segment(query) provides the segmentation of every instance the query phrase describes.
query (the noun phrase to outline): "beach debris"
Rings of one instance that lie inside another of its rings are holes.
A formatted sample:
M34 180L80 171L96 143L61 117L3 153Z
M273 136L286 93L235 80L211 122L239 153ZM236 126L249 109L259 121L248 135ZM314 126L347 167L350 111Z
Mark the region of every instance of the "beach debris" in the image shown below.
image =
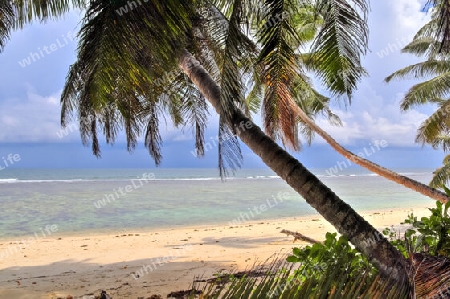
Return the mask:
M314 239L308 237L302 234L297 232L293 232L288 230L282 229L281 232L282 233L293 236L294 238L294 242L298 240L304 241L313 244L320 243L322 243Z
M105 292L107 291L102 290L100 299L113 299Z
M221 282L219 283L224 284L229 281L231 277L234 278L240 279L244 277L251 278L255 278L264 277L268 275L267 269L261 268L262 269L251 270L241 271L239 272L220 275L216 277L211 278L207 279L196 279L195 278L194 283L203 282L212 283L216 283Z
M167 298L174 298L179 299L190 298L190 296L195 295L201 295L203 292L199 290L193 289L189 289L191 290L185 290L173 292L167 295Z

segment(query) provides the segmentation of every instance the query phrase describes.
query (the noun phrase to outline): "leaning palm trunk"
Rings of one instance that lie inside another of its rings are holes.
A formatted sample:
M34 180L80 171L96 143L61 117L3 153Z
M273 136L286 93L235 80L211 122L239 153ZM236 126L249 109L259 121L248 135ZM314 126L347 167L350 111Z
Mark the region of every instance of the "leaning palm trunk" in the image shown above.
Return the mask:
M399 283L409 284L408 276L410 265L400 252L373 227L318 179L315 175L310 172L298 161L283 149L274 141L262 132L263 131L239 110L235 107L227 124L233 128L240 139L255 153L276 173L284 180L343 235L373 262L380 272L395 278ZM220 113L220 88L195 58L189 52L184 51L180 59L180 66L202 93L210 102L217 112Z
M343 147L327 133L323 130L299 108L296 104L292 104L292 107L299 118L311 128L315 132L321 136L331 147L347 159L387 179L402 185L424 195L439 201L445 204L449 201L450 198L444 193L427 185L424 184L394 172L371 161L358 156Z

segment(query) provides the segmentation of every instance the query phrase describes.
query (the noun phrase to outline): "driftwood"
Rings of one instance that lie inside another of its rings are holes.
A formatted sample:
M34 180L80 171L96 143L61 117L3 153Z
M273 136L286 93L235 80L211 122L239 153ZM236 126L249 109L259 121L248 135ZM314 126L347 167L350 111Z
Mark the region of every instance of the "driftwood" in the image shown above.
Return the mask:
M192 298L189 296L196 295L200 295L204 292L195 289L191 289L189 290L185 290L173 292L167 295L167 298L183 299L184 298Z
M249 270L232 273L227 274L212 278L206 279L197 279L193 281L196 282L201 282L214 283L219 282L223 284L228 282L231 276L234 278L238 278L239 279L244 277L251 278L266 277L269 275L267 270L262 269L260 270Z
M313 244L320 243L322 243L318 241L308 237L302 234L297 232L293 232L288 230L283 229L281 232L282 233L293 236L294 238L294 242L297 240L299 240L307 242Z

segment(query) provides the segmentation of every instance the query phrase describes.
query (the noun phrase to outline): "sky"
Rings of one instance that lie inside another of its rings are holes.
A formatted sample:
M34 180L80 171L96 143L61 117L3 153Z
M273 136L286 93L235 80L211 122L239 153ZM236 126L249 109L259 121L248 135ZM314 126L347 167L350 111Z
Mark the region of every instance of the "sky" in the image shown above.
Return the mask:
M133 153L127 153L124 139L119 140L114 146L102 145L102 158L98 159L92 155L90 148L82 146L79 133L75 128L61 135L59 100L69 67L76 60L77 36L82 12L71 12L61 20L48 22L44 24L35 23L13 33L0 57L0 168L55 167L108 168L137 167L154 167L154 163L141 141ZM397 81L386 84L383 79L398 69L420 61L417 57L400 53L400 49L410 41L417 30L428 21L430 15L423 9L427 0L371 0L371 11L369 15L370 49L362 63L370 75L361 81L350 106L346 107L337 101L333 101L332 109L343 121L343 127L333 127L323 119L317 119L318 124L327 131L340 143L356 153L365 152L368 158L388 168L438 168L444 156L444 152L414 143L417 128L436 108L429 105L405 113L400 111L399 104L404 94L416 81ZM162 167L217 167L217 147L211 146L204 158L198 159L193 153L195 143L190 129L180 130L162 120L161 129L164 144ZM344 159L330 148L318 135L310 147L305 146L301 152L291 153L309 168L331 168ZM244 167L265 167L259 158L243 144ZM212 110L206 135L206 142L217 135L218 119ZM385 147L374 146L383 141ZM315 87L326 93L322 86ZM16 159L7 159L16 155Z

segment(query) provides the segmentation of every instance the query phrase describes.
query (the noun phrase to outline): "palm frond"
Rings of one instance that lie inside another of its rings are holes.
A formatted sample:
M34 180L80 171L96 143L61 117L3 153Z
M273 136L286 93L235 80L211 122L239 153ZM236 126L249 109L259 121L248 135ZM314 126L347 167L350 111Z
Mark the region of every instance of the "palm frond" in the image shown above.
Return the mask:
M446 101L441 104L439 108L420 125L416 138L416 142L423 145L426 143L432 144L435 149L441 145L443 148L445 150L449 149L445 140L441 140L442 136L445 136L446 132L449 132L450 126L450 118L448 114L450 110L450 101Z
M450 294L450 259L443 256L430 256L417 253L413 253L410 258L415 269L415 291L417 295L417 298L448 298Z
M312 88L308 82L299 79L295 84L293 90L293 103L291 104L298 106L310 119L314 120L318 114L323 116L333 125L338 126L342 126L342 123L338 115L333 113L329 106L330 102L330 98L324 96ZM308 145L310 145L316 133L299 117L296 119L300 126L300 132L302 136L306 138Z
M401 109L405 111L417 105L421 105L430 101L434 101L438 99L446 98L450 92L450 72L446 72L431 79L415 85L408 91L401 103Z
M14 8L10 0L0 0L0 52L2 51L6 43L9 39L11 30L12 30L14 22Z
M154 160L156 165L160 164L162 160L161 147L162 149L162 139L159 132L159 116L157 112L157 104L153 102L148 102L145 115L147 115L147 125L145 133L145 145L148 150L150 155Z
M328 119L332 125L342 126L342 123L340 119L337 115L333 113L329 105L331 99L321 94L311 87L309 83L301 78L296 78L299 80L295 82L292 92L294 101L310 118L314 118L316 115L320 114Z
M298 138L297 126L295 117L290 105L292 101L291 86L296 77L300 76L301 72L295 51L302 42L299 38L295 30L292 15L290 12L294 11L291 1L286 0L266 0L265 4L268 8L265 17L264 24L258 33L258 38L263 47L262 48L259 57L259 62L265 67L262 81L265 87L265 91L263 103L263 115L264 127L266 134L273 139L281 139L284 145L295 150L299 150L300 146Z
M241 30L247 28L248 31L250 25L246 21L249 13L248 8L251 4L252 0L242 0L236 8L227 1L216 0L203 7L200 11L202 18L199 28L202 35L200 38L204 45L213 57L214 55L215 63L222 71L225 65L226 51L229 51L228 55L234 55L236 65L245 70L253 66L257 46L251 38ZM223 79L219 76L212 76L220 83ZM231 18L234 12L236 17ZM238 106L242 103L236 102ZM235 48L234 51L230 46ZM207 50L205 48L200 50Z
M310 61L309 67L316 72L318 76L329 90L335 95L346 95L350 101L352 94L356 88L357 82L365 75L365 71L361 66L361 56L366 53L368 45L368 28L367 21L368 3L364 0L321 0L317 2L317 10L323 18L323 25L314 42L312 48L313 57Z
M241 167L241 165L243 158L241 151L239 142L236 136L232 130L225 123L221 115L221 119L219 123L219 130L218 134L219 138L218 150L219 156L219 169L221 178L226 178L233 172L237 169Z
M450 2L445 0L429 0L427 4L432 4L435 8L436 12L434 18L436 21L436 27L433 35L435 39L440 42L440 46L438 52L441 53L450 53Z
M97 0L92 0L82 24L77 62L71 67L61 99L62 107L61 121L63 126L72 119L74 110L79 110L80 131L84 145L90 142L96 143L94 154L100 154L97 134L98 130L94 130L92 126L84 125L87 119L103 130L107 143L113 143L119 130L124 129L127 141L127 147L130 152L135 148L139 135L145 130L145 144L157 165L161 162L161 140L158 129L159 108L164 108L164 103L159 96L166 96L169 88L166 83L179 73L177 62L173 59L184 46L191 24L190 18L195 15L191 3L180 3L173 1L166 1L162 4L149 3L137 7L127 13L119 13L123 3ZM168 106L170 112L177 111ZM111 107L115 107L115 111L111 111Z
M223 54L221 50L219 45L215 41L215 39L211 36L211 32L207 29L205 23L212 27L212 21L208 19L208 22L202 20L200 25L193 27L192 32L193 38L192 38L190 47L188 49L190 52L195 53L197 58L200 63L216 82L220 83L221 78L220 75L220 68L219 66L223 60Z
M247 298L251 299L274 298L318 298L341 299L386 299L397 299L410 298L411 288L407 285L398 285L393 283L392 278L375 275L368 270L350 274L344 262L339 259L335 261L337 265L332 267L324 263L316 265L316 267L323 267L323 273L320 277L295 274L297 264L284 262L275 255L272 261L268 261L268 266L258 265L245 273L232 273L228 276L223 274L217 279L210 279L202 286L198 279L193 285L196 290L203 290L201 296L206 299L221 298Z
M264 94L263 85L261 82L254 82L256 83L252 83L251 89L247 96L245 100L246 104L246 107L248 107L247 116L250 116L249 113L257 113L260 109ZM259 76L256 76L257 80L259 80Z
M75 8L86 8L88 1L84 0L38 0L40 1L32 0L12 0L11 2L14 8L14 13L15 17L14 28L22 28L26 24L30 23L35 20L43 22L49 19L57 19L66 13Z
M450 137L447 132L447 134L444 134L436 136L430 143L433 148L441 148L445 151L443 152L448 152L450 149Z
M430 20L430 21L420 28L416 33L413 38L413 40L423 39L426 38L430 38L430 37L434 40L436 40L433 35L437 28L437 19L436 19L433 14Z
M406 53L413 54L417 56L424 56L429 58L430 59L437 59L438 55L437 54L437 50L439 47L439 43L435 40L432 38L428 36L424 37L416 38L404 47L401 51L402 53Z
M240 31L242 19L242 0L233 0L232 11L225 40L224 58L221 73L221 116L226 120L230 118L232 113L232 109L235 105L240 106L243 101L243 90L240 71L237 61L241 58L241 46L244 42L240 37Z
M395 79L401 79L420 78L439 75L443 74L450 71L450 66L448 61L438 60L426 60L426 61L411 65L395 72L389 76L385 78L385 82L389 82Z
M448 155L444 158L443 162L443 166L437 169L433 172L433 176L432 179L429 184L432 187L438 189L438 188L442 188L442 186L447 185L450 179L450 155Z
M224 22L226 30L221 29L223 37L218 40L223 42L223 58L221 67L221 79L220 83L221 87L219 137L219 168L222 176L228 173L227 168L233 171L242 164L242 157L237 139L229 136L234 130L234 128L228 128L226 124L232 115L234 107L241 107L245 105L244 92L241 69L242 62L247 53L254 51L254 45L241 31L242 26L244 26L245 6L245 0L235 0L231 3L227 3L222 1L218 1L224 14L217 14L219 18L225 16L229 15L229 20Z
M195 139L195 148L197 157L203 157L205 152L204 143L204 135L207 123L209 113L208 110L208 106L204 97L195 86L192 82L184 81L185 85L182 89L182 93L180 93L181 102L179 107L180 117L184 121L183 126L189 126L191 129Z

